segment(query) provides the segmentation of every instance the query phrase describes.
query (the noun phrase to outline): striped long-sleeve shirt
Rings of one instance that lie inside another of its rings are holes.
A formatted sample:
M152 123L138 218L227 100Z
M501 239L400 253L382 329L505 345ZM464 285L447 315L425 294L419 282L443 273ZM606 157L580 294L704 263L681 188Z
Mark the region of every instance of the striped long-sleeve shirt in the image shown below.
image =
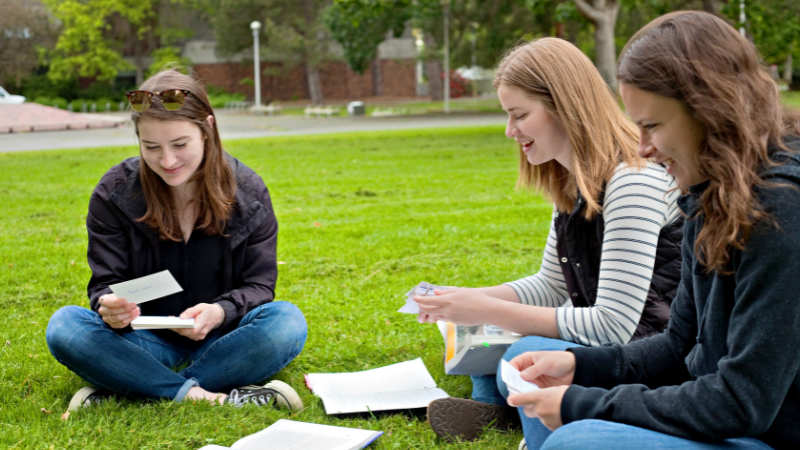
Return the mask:
M556 247L557 239L552 221L540 271L534 275L506 284L514 289L521 303L531 305L557 308L556 318L559 332L562 339L589 346L596 346L611 342L623 344L628 342L637 328L650 286L660 230L681 215L676 202L681 194L674 180L661 165L650 163L640 170L621 164L606 186L602 215L605 226L599 272L596 302L593 307L575 308L568 296L566 285L558 260Z

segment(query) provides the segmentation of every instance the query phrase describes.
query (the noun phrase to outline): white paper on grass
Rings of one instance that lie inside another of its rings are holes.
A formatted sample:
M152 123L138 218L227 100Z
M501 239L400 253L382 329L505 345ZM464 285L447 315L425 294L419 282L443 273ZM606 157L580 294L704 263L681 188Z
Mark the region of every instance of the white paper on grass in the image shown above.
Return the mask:
M308 374L308 383L315 394L322 398L327 414L419 408L426 407L432 400L449 397L445 391L439 389L420 358L417 359L361 372Z
M230 448L242 450L348 450L365 446L365 441L370 442L382 434L382 432L299 422L281 419L270 427L260 432L239 440Z
M116 296L124 299L131 303L142 303L184 291L168 270L160 272L124 282L111 285L109 287Z
M507 361L503 359L501 362L501 373L502 379L506 384L509 391L513 394L525 393L541 389L535 384L525 380L521 377L521 373Z

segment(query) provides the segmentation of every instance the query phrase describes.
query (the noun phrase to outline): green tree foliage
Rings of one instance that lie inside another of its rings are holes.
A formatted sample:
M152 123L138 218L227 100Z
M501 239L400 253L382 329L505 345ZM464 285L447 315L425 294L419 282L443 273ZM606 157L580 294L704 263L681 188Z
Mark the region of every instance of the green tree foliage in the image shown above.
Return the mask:
M153 61L148 70L146 76L149 77L162 70L169 68L173 68L187 75L192 64L191 60L180 56L180 48L173 46L167 46L154 50L151 54Z
M386 38L388 32L393 32L395 36L399 36L403 31L407 21L411 19L412 13L412 0L335 0L333 4L325 13L324 20L334 39L342 45L345 60L350 68L354 71L363 74L367 69L372 60L376 57L378 45Z
M766 62L772 64L782 64L792 53L795 59L800 59L800 3L794 0L764 0L757 2L746 2L746 19L745 28L749 38L750 36ZM735 26L739 26L739 2L733 1L722 6L721 11Z
M63 24L63 29L52 54L49 76L55 80L65 79L76 75L82 77L95 77L100 80L112 80L121 71L134 68L122 56L123 47L127 44L139 45L147 32L151 31L153 27L154 8L159 0L44 0L54 14Z

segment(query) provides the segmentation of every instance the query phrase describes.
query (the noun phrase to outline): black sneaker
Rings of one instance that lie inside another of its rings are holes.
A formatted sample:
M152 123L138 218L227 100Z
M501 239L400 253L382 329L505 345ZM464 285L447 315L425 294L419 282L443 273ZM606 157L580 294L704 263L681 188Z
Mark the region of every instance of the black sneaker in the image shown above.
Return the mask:
M247 403L254 404L258 406L269 406L286 409L290 411L299 411L303 409L303 403L299 396L293 388L284 382L274 380L263 386L255 386L251 385L232 390L224 402L240 407Z
M94 405L98 405L103 403L113 396L111 392L99 389L91 386L87 386L82 388L73 395L68 407L68 411L72 412L76 411L80 408Z
M476 440L482 432L489 427L504 430L510 428L519 428L521 424L516 408L495 405L464 399L450 397L432 401L427 407L427 420L435 433L440 437L448 441L459 439L466 441Z

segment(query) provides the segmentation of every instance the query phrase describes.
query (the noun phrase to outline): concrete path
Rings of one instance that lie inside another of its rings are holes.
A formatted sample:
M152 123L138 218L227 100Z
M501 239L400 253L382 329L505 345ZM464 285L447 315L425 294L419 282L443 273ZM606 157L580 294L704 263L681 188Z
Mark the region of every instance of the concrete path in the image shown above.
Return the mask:
M306 118L302 116L258 116L225 114L218 112L217 117L223 141L235 139L276 136L334 133L341 132L392 130L447 127L463 126L468 127L506 124L506 114L484 114L460 113L418 116ZM0 152L9 152L132 145L137 145L132 125L128 119L123 126L113 128L13 133L0 134ZM124 119L128 114L113 114L120 119Z
M88 114L76 113L34 103L25 103L17 105L0 105L0 133L32 132L116 127L127 120L118 116L109 116L97 114Z

